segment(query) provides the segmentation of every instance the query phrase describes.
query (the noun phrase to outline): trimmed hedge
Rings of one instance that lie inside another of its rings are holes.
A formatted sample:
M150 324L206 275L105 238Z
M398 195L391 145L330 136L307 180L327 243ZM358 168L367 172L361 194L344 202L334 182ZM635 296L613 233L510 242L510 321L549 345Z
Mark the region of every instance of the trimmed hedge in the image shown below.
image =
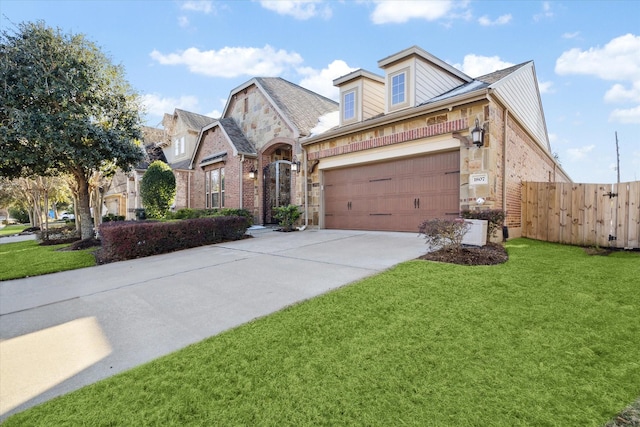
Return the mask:
M241 239L249 226L248 218L237 216L221 216L166 222L139 221L111 222L101 224L99 231L102 243L102 248L100 252L100 259L105 262L118 261L143 257L171 252L184 249L228 241Z
M252 225L253 217L251 213L246 209L229 208L215 209L200 209L182 208L174 212L169 212L166 217L166 219L189 219L205 217L230 216L237 216L246 217L250 222L250 226Z

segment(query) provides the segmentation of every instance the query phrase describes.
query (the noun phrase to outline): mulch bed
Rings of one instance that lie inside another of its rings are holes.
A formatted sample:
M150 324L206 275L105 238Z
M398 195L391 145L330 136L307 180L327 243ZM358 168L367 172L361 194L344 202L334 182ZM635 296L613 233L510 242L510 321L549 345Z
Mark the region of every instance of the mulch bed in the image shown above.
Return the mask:
M428 253L417 259L464 265L494 265L503 263L508 260L508 255L505 249L501 244L494 243L490 243L482 247L478 247L464 246L458 251L450 249L442 249Z

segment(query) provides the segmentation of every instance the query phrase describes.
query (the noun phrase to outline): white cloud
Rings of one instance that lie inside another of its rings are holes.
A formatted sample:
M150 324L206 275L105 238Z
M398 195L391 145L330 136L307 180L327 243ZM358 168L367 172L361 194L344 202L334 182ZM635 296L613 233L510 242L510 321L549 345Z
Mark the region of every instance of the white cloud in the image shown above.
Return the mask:
M330 18L333 12L329 6L321 7L317 7L323 2L320 0L263 0L259 3L266 9L271 10L281 15L289 15L299 20L306 20L316 16L321 16L324 18Z
M472 77L477 77L502 69L515 65L515 64L501 60L498 56L487 57L485 56L480 56L473 54L469 54L464 57L463 64L453 64L453 66L461 70L466 74Z
M570 161L575 162L584 159L590 151L591 152L595 147L594 144L589 145L577 148L571 148L566 150Z
M156 50L151 52L150 57L163 65L186 65L191 72L212 77L220 77L231 78L243 75L256 76L276 76L281 74L288 68L301 64L303 60L299 54L281 49L277 50L268 45L262 48L240 47L225 47L217 51L213 50L203 51L193 47L177 53L164 54Z
M222 114L219 110L215 109L203 115L214 118L220 118Z
M580 34L580 32L578 31L571 33L564 33L562 36L562 38L567 39L573 39L577 38Z
M546 1L542 3L543 11L537 14L532 18L536 21L539 21L545 18L550 18L554 16L554 14L552 10L551 9L551 5L549 1Z
M456 5L450 0L412 1L399 0L397 1L375 1L376 7L371 15L371 19L375 24L398 23L404 23L411 19L423 19L429 21L434 21L443 18L448 17ZM462 2L457 5L465 6L467 2Z
M200 12L207 14L211 13L214 9L211 1L205 0L190 0L182 3L180 9L185 10Z
M612 103L640 102L640 37L632 34L627 34L613 39L603 47L591 48L585 51L575 48L565 52L557 59L555 70L558 75L570 75L579 74L593 76L603 80L627 82L631 85L626 87L624 83L616 83L604 94L604 101ZM610 113L609 122L630 123L640 123L640 106L627 109L616 109Z
M595 76L605 80L629 80L636 81L640 80L640 36L627 34L612 40L603 47L591 48L585 51L575 48L562 53L556 62L555 71L561 75L579 74Z
M640 124L640 106L636 106L638 107L627 109L616 109L610 113L609 122L616 122L626 124Z
M508 24L511 20L513 15L509 14L505 14L507 15L502 15L497 18L493 21L487 16L486 15L479 18L478 21L482 26L490 26L503 25Z
M163 97L160 95L155 93L153 94L146 94L141 96L141 102L145 108L145 113L152 115L161 117L166 113L173 113L175 108L183 109L189 111L195 111L198 106L198 99L194 96L182 96L179 98Z
M607 102L613 103L632 102L640 102L640 79L636 81L631 89L626 88L620 84L616 84L609 89L605 94L604 99Z
M552 87L553 86L553 82L547 81L543 82L539 81L538 84L540 93L542 94L549 93L554 93L554 91Z
M333 80L349 73L357 69L350 67L344 60L335 60L322 70L316 70L309 67L302 67L297 70L301 75L306 76L300 81L299 85L331 99L337 100L339 97L339 89L333 86Z

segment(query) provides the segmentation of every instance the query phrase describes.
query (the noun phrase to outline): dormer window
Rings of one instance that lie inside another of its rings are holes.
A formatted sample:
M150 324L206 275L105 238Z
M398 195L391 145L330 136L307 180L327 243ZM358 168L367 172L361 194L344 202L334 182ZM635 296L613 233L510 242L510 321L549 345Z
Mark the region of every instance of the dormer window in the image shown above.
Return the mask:
M406 72L403 71L396 74L391 77L391 101L392 107L406 102Z
M351 91L344 94L343 99L343 121L349 121L355 118L356 112L355 107L356 109L356 100L355 91Z

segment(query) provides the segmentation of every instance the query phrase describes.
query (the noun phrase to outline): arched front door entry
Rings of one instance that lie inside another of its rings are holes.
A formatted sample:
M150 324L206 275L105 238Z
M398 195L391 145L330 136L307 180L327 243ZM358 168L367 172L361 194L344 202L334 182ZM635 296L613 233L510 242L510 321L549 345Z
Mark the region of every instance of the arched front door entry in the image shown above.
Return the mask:
M263 169L264 179L264 189L263 193L264 197L264 224L274 224L278 222L273 216L274 208L291 204L292 175L291 172L291 162L284 160L280 160L269 164Z

